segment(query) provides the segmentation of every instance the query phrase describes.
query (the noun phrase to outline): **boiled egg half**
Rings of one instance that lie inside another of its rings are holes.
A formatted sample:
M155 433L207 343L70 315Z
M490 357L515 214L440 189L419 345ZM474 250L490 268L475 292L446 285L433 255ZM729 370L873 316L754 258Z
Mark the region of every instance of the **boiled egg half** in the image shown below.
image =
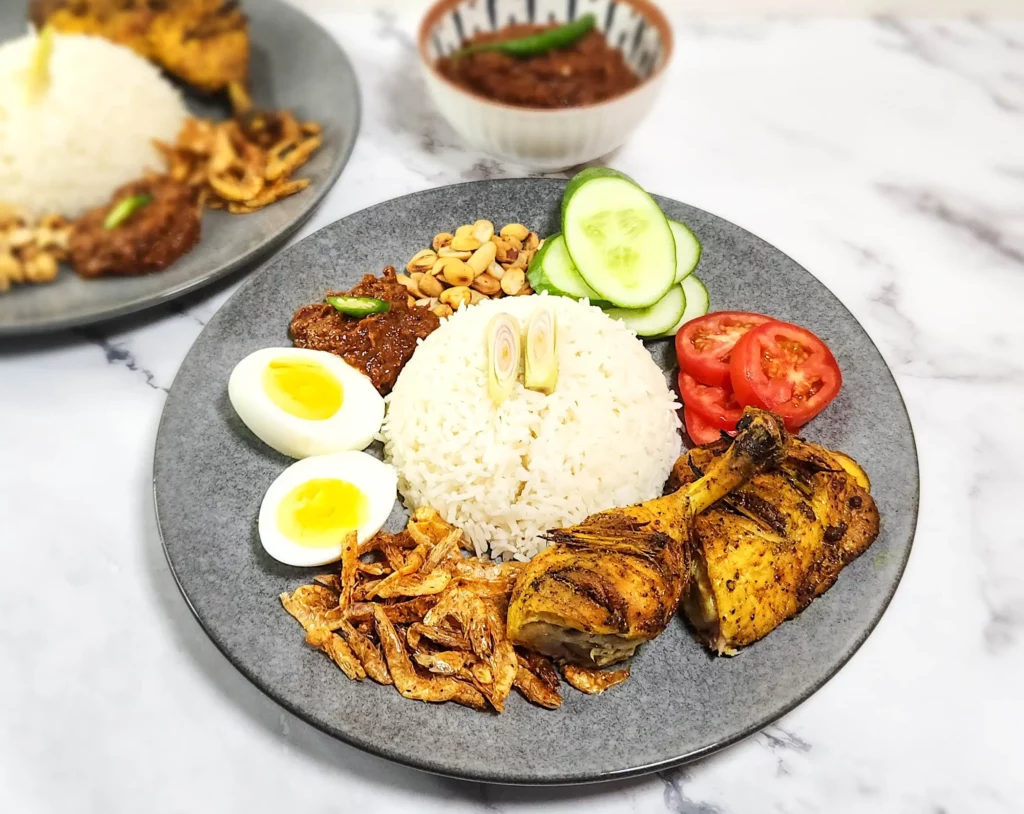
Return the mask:
M238 363L232 372L228 385L229 400L241 419L256 436L282 454L298 459L346 450L361 450L369 445L380 428L384 415L384 402L369 378L337 356L323 351L295 348L268 348L253 352Z
M269 555L286 564L296 566L318 566L340 559L343 540L354 530L360 543L366 541L383 527L395 503L397 492L397 474L394 468L364 452L348 451L305 458L291 465L271 484L264 497L259 513L258 528L261 543Z

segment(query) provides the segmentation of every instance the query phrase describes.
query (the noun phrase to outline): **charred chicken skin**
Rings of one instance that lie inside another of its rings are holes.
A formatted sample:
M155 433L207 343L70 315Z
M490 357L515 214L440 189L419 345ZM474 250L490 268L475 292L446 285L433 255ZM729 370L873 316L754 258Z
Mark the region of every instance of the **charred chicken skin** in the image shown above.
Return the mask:
M236 0L31 0L30 19L39 27L50 23L58 32L96 35L128 47L140 55L151 60L186 83L204 92L222 91L235 83L243 85L248 81L250 47L247 21Z
M870 546L879 533L879 515L863 470L847 456L794 438L787 446L785 458L773 470L760 472L693 520L691 580L683 599L683 609L701 640L720 654L734 654L740 648L755 642L804 609L816 597L833 585L842 569ZM686 490L706 479L730 453L729 444L720 442L692 450L678 460L666 488Z
M610 665L630 657L639 644L654 639L665 629L689 586L691 567L691 530L695 517L759 473L776 465L783 457L787 439L781 418L749 407L734 442L708 463L706 473L668 496L633 506L601 512L572 527L553 531L548 535L553 544L527 564L513 592L508 613L508 636L514 643L567 662L590 667Z

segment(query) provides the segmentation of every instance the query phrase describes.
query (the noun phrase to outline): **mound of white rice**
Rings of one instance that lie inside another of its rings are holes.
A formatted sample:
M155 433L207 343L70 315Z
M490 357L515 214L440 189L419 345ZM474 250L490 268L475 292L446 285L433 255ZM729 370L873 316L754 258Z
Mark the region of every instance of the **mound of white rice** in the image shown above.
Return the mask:
M37 40L33 34L0 45L0 202L36 216L55 211L75 218L87 209L105 203L116 188L142 176L145 169L162 170L164 165L151 140L175 141L187 115L181 96L146 60L126 48L96 37L55 35L50 66L51 83L46 93L37 100L29 99L25 78Z
M383 431L386 456L399 470L399 488L409 508L428 506L465 531L480 555L528 560L545 546L540 536L549 529L573 524L596 512L657 497L681 449L677 406L661 371L641 343L625 326L594 307L565 298L532 296L487 301L458 311L420 345L390 393ZM509 312L523 323L540 304L554 310L557 322L558 382L551 396L526 390L519 380L511 397L496 409L488 396L485 326L497 312Z

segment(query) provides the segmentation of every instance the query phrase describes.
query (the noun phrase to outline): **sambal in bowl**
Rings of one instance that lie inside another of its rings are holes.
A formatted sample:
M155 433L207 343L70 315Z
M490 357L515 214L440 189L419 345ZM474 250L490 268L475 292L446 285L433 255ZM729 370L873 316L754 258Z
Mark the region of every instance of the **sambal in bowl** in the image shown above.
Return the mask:
M672 51L672 32L662 12L648 0L629 0L525 3L512 0L439 0L426 15L418 32L421 64L432 98L454 129L471 144L502 159L540 170L561 170L599 157L622 145L653 104Z

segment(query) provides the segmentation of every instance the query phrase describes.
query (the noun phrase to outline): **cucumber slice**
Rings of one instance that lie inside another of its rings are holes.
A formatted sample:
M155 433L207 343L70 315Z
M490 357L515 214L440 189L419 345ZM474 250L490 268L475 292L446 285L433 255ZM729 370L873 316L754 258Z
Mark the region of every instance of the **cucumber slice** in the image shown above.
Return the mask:
M689 276L681 283L680 287L685 297L685 309L678 322L658 336L664 337L673 337L684 324L707 313L709 309L709 296L706 286L695 276Z
M652 306L637 310L612 308L605 311L608 315L623 322L640 337L655 337L663 335L666 331L679 322L686 309L686 298L681 285L672 287L664 297Z
M547 238L529 265L528 276L531 287L537 292L544 291L556 296L566 296L578 299L587 298L592 302L600 303L601 298L583 279L573 264L565 245L564 238L560 232Z
M676 272L676 257L674 239L667 220L653 198L626 176L605 168L589 168L580 173L567 185L562 204L563 235L570 258L584 280L601 298L621 308L642 309L656 304L674 284Z
M694 233L684 223L669 219L669 225L674 237L676 250L676 273L675 282L680 283L693 273L699 262L702 250L701 244Z

